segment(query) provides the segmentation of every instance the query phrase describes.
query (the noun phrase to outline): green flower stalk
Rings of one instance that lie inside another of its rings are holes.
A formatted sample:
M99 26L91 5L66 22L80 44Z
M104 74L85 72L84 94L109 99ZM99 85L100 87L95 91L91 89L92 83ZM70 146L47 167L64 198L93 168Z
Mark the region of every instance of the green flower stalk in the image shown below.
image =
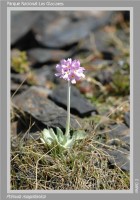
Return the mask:
M83 73L85 69L84 68L80 66L80 61L78 60L66 59L68 60L62 59L64 60L61 60L59 64L56 65L56 67L57 73L55 75L68 81L67 94L67 114L66 131L66 136L69 136L70 132L70 97L71 83L74 84L76 83L76 81L80 80L80 79L85 77L85 75Z
M66 136L69 137L70 131L70 99L71 85L70 81L68 81L67 90L67 116L66 129Z

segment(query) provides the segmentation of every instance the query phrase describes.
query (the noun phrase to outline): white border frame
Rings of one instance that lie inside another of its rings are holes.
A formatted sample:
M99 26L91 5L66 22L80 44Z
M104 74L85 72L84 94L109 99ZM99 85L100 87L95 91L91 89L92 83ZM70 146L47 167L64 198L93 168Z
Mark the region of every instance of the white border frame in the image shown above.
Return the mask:
M7 10L7 131L7 182L7 193L12 193L16 194L23 193L37 194L62 193L96 193L119 193L117 194L126 193L134 193L134 191L133 186L134 188L133 179L133 96L134 98L133 91L133 29L133 7L83 7L85 8L65 7L61 8L55 7L54 8L50 7L8 7ZM82 11L90 10L101 11L121 11L126 10L130 11L130 128L131 126L130 133L130 184L130 190L11 190L10 187L10 150L11 148L10 141L10 97L10 54L11 46L10 48L11 40L10 41L11 33L11 29L10 31L11 24L11 20L10 15L11 17L11 11L31 11L35 11L77 11L75 10Z

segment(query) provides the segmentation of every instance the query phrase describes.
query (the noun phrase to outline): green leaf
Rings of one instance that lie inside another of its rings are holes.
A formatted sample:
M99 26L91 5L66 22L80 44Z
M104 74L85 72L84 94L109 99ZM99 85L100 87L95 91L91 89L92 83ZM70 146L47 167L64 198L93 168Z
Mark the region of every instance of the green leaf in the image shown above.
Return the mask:
M43 143L44 143L45 142L46 143L50 145L51 145L53 141L57 140L57 137L55 137L55 132L54 134L53 129L51 130L52 129L47 130L49 129L44 129L42 132L42 137L40 138ZM43 139L45 141L43 142Z
M57 134L59 134L63 135L63 134L62 130L58 127L56 127Z
M53 142L50 141L51 137L50 132L49 134L49 130L45 129L42 131L42 138L41 136L42 140L44 140L45 143L47 143L51 144Z
M62 130L58 127L56 128L57 134L55 134L52 128L50 129L44 129L42 132L41 141L45 144L52 145L52 143L56 143L61 147L66 148L64 149L69 148L71 148L74 144L76 140L78 140L85 139L87 136L86 132L82 130L77 131L73 132L73 134L71 138L69 134L68 138L67 136L63 134Z
M74 135L76 140L86 139L85 138L87 137L87 133L86 132L82 130L77 130L79 131L76 131L72 134Z
M62 146L65 148L70 148L74 145L75 141L74 137L73 136L72 138L67 140L67 142Z
M62 130L58 127L56 128L57 134L57 136L59 143L63 143L64 141L64 136Z
M49 130L51 136L54 141L58 141L58 139L52 128L50 129Z
M43 138L40 138L41 142L45 144L45 142Z

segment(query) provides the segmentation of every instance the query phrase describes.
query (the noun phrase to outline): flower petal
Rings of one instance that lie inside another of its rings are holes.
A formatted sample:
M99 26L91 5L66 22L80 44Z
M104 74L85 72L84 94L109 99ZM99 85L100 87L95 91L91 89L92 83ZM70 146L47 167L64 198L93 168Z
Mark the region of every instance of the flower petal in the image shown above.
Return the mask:
M71 82L72 84L76 84L76 80L74 79L72 79Z

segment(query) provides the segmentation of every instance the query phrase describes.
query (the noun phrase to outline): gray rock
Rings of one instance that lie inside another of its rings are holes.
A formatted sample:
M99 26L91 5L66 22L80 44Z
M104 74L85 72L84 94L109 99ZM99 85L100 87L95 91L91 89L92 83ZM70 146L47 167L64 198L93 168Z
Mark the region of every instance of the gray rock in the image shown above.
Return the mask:
M21 11L23 12L17 11L12 11L11 16L11 44L13 45L21 39L28 35L29 32L33 32L35 35L36 41L40 43L40 44L44 46L57 47L62 47L73 44L73 43L77 42L81 39L83 39L89 34L91 30L95 30L96 28L100 27L108 22L109 22L112 12L104 12L103 18L101 19L91 15L82 17L76 18L74 16L77 12L73 11L69 11L70 15L67 15L65 11L64 13L57 11L49 11L45 12L41 11ZM32 35L28 41L33 42L32 40L34 35ZM82 12L78 12L80 13L82 14Z
M106 152L110 155L109 157L109 161L112 166L116 166L115 165L122 169L122 170L129 171L130 171L130 163L129 156L129 152L123 150L122 152L115 150L107 150Z
M121 140L127 144L130 145L130 136L128 135L121 137Z
M32 25L38 17L40 13L36 11L21 11L23 12L16 11L12 11L11 14L11 43L12 45L24 36L30 31Z
M106 152L112 157L109 157L109 161L112 166L116 165L122 169L122 170L129 171L130 169L129 153L130 151L130 135L129 131L130 131L128 127L124 124L119 124L121 125L110 125L111 131L107 133L106 132L107 141L107 145L109 145L109 146L114 148L110 150L107 149Z
M48 85L47 84L47 82L52 82L57 83L57 84L61 82L61 80L57 78L54 74L56 73L56 70L55 65L51 65L47 66L49 65L45 65L43 66L38 69L34 69L33 71L36 77L37 81L37 85L44 86Z
M112 39L110 35L109 36L108 32L105 31L101 29L94 32L94 34L96 47L98 50L99 51L102 53L103 59L107 60L111 60L115 57L113 56L118 56L120 53L118 49L114 47L110 44L110 41L112 41Z
M53 50L41 48L33 48L35 49L28 50L28 53L27 51L30 60L31 60L33 64L36 63L44 63L50 61L55 62L59 62L61 59L66 58L70 55L70 54L65 51L61 50Z
M125 113L124 120L125 124L129 127L130 127L130 112L126 112L128 113Z
M22 74L16 73L11 73L11 80L15 83L21 84L23 81L24 83L27 75L26 73Z
M121 140L117 138L112 139L107 141L107 145L114 146L118 148L119 147L120 147L128 151L130 151L130 140L129 142L130 139L128 135L126 139L126 137L125 135L122 139L121 137Z
M74 21L71 16L62 16L57 16L53 18L53 17L48 20L49 15L52 15L52 12L46 12L39 18L38 19L32 27L36 39L41 45L53 48L61 48L76 43L80 40L86 38L90 33L92 31L100 27L108 22L109 22L111 15L112 17L112 12L106 12L103 19L99 19L94 16L86 17L83 19L78 19Z
M121 139L125 137L130 135L130 131L128 127L124 124L117 124L115 125L110 125L110 127L111 131L107 133L107 137L110 139L112 139L116 138Z
M26 85L22 85L15 83L12 81L11 82L11 87L10 88L12 96L13 94L15 95L20 93L28 89L28 86ZM14 94L14 93L15 93L16 94Z
M112 68L114 64L114 61L110 60L106 60L99 58L98 58L94 60L93 59L92 63L97 66L97 67L101 65L104 66L111 67ZM107 67L106 69L108 69ZM110 69L109 68L109 70L110 70Z
M51 100L47 99L48 91L47 89L40 87L36 87L34 86L24 92L20 95L16 96L13 100L13 102L18 108L34 117L36 119L48 127L56 128L57 126L63 129L65 129L66 121L66 111L54 104ZM79 124L75 118L73 117L75 116L71 116L71 128L77 129L78 127L79 129Z
M70 45L79 41L79 40L84 38L89 35L90 30L89 25L89 24L87 21L83 22L78 22L74 23L69 21L70 20L65 21L67 20L63 18L61 19L55 19L51 24L47 25L46 30L41 32L42 33L37 33L36 40L41 44L48 47L55 48L62 48L62 47ZM37 28L35 24L34 32ZM36 32L35 33L36 35Z
M112 80L112 72L106 69L107 70L100 71L100 72L96 74L95 78L104 85L110 83Z
M70 103L71 109L71 113L79 115L81 117L89 116L93 112L97 113L97 111L95 107L86 99L85 99L76 87L72 85L71 88L71 105ZM67 104L67 84L63 85L61 85L56 88L49 97L50 98L57 104L65 108L66 110Z
M44 86L46 87L48 81L50 82L54 82L57 83L57 84L62 82L62 80L57 78L54 74L56 73L56 70L55 65L45 65L41 66L42 67L32 69L31 74L35 80L34 83L34 85ZM30 79L28 78L30 74L31 73L18 74L20 73L15 74L17 73L11 73L11 77L12 83L20 84L23 83L22 85L27 84L25 85L30 85L28 80Z

